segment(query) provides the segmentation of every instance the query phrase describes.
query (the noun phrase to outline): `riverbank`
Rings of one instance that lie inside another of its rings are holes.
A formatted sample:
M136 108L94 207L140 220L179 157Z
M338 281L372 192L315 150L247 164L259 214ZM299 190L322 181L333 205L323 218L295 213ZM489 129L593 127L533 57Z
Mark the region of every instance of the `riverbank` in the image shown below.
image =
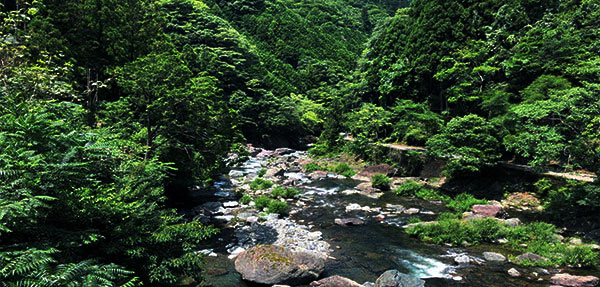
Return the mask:
M414 222L435 220L441 213L449 211L443 202L436 200L424 200L412 197L403 197L371 188L366 181L369 170L383 171L382 167L372 167L360 162L346 162L359 174L352 179L322 170L307 171L304 167L309 164L324 165L322 160L313 160L304 152L282 149L271 151L251 149L249 160L240 166L232 169L228 176L216 183L213 191L197 191L211 200L186 211L189 216L194 216L221 226L223 231L203 252L207 257L206 279L214 286L250 286L234 268L235 256L247 249L262 244L275 244L296 251L308 251L327 259L321 277L340 275L360 283L373 282L385 271L395 269L412 276L425 279L427 286L547 286L553 275L563 272L585 275L578 270L569 269L525 267L504 261L487 261L484 252L493 252L509 255L501 246L485 245L465 247L428 244L408 236L402 226ZM288 204L289 210L283 217L257 210L251 201L244 204L237 201L244 194L252 198L269 195L278 186L298 189L301 194L285 199L275 199ZM273 185L265 189L253 189L251 185L262 172L264 181L271 181ZM393 189L410 178L392 177ZM517 270L520 276L511 276L508 271ZM336 166L335 159L327 159L331 166Z

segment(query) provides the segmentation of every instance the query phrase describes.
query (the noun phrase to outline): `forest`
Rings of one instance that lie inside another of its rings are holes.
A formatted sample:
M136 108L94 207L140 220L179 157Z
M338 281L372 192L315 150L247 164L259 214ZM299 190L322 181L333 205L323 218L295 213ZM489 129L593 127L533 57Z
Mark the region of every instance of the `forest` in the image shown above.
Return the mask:
M374 144L394 144L423 148L427 157L446 161L442 175L449 183L490 176L504 163L525 166L536 172L569 172L600 175L600 0L178 0L79 0L1 0L0 5L0 269L0 286L184 286L186 281L203 282L204 257L198 255L198 246L220 232L219 228L183 214L178 207L188 199L188 190L210 187L228 169L248 157L247 143L268 149L283 147L306 149L314 159L350 155L366 162L396 164L378 154ZM596 182L537 182L536 187L557 225L577 217L600 223L600 185ZM585 250L583 266L599 268L598 251ZM409 230L413 235L435 237L431 230Z

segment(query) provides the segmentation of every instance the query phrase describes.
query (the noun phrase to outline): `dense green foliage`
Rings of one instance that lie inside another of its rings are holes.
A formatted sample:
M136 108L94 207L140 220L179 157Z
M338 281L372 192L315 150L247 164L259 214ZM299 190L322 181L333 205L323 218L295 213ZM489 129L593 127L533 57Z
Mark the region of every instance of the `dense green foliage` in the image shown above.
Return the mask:
M0 285L25 286L93 286L174 286L191 279L200 283L201 258L195 248L217 230L181 216L171 206L181 205L191 188L208 186L216 175L225 170L229 153L242 151L246 141L265 146L294 146L320 134L313 152L322 155L342 149L371 160L382 153L373 142L390 142L427 147L427 156L444 159L449 180L473 177L492 170L503 160L545 169L600 171L600 2L596 0L510 1L358 0L163 0L157 1L63 0L0 1ZM567 248L549 237L556 231L547 226L533 225L511 229L487 219L466 224L448 216L437 224L413 233L441 242L490 242L502 236L550 258L553 263L592 266L597 259L584 248ZM592 216L599 213L599 184L537 182L536 187L549 215ZM458 213L485 201L463 193L453 199L411 181L394 191L402 195L443 200ZM239 201L273 213L286 214L288 203L264 196L253 199L246 194ZM308 163L305 171L329 171L351 178L356 173L352 166ZM269 190L275 183L264 179L264 168L250 185L253 190ZM293 188L274 187L270 196L289 199L300 193ZM389 189L390 179L379 174L372 179L374 188ZM408 160L422 165L425 157L409 153ZM344 144L343 133L350 133L354 141ZM531 238L538 233L546 238Z
M339 132L351 132L358 142L366 140L400 142L427 146L429 154L448 159L448 176L468 175L494 165L501 159L512 160L542 169L555 162L563 168L580 168L595 171L600 168L598 141L598 48L596 39L600 33L598 18L600 7L599 1L465 1L461 0L443 1L418 0L378 25L370 38L352 78L340 88L343 100L330 103L331 114L328 119L342 124L326 124L321 140L331 145L337 142Z

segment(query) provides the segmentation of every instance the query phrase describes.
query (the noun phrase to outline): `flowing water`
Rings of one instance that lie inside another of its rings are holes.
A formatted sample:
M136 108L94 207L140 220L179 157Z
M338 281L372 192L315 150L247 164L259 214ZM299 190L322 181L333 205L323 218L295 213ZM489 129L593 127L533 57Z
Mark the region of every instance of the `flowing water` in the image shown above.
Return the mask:
M468 250L436 245L426 244L406 235L401 226L405 224L413 217L417 217L424 221L433 220L440 212L447 211L441 203L403 198L387 193L377 199L358 194L342 193L354 188L359 182L346 179L329 178L315 181L308 180L302 173L288 173L287 176L296 177L302 184L296 187L304 191L301 197L307 205L293 213L291 219L311 227L311 231L322 231L324 240L331 244L331 256L336 259L328 259L323 276L340 275L359 282L373 282L386 270L395 269L426 280L426 286L548 286L548 281L541 282L530 274L540 270L517 267L523 275L519 278L510 277L506 271L512 267L509 263L476 263L461 265L454 264L454 256L467 252L471 258L481 258L481 253L497 247L482 246ZM242 286L257 286L241 280L240 275L235 271L232 260L228 259L225 246L236 239L232 237L232 230L224 229L208 247L214 249L218 256L214 257L207 257L206 276L208 282L217 287ZM422 212L413 215L401 214L380 221L374 218L377 212L354 211L347 212L346 207L351 204L356 204L374 209L389 210L388 204L401 205L407 208L418 208ZM261 160L252 159L237 169L244 174L256 173L261 167ZM334 224L335 218L352 218L361 218L366 224L357 226L341 226ZM215 184L221 195L231 192L231 188L226 181Z

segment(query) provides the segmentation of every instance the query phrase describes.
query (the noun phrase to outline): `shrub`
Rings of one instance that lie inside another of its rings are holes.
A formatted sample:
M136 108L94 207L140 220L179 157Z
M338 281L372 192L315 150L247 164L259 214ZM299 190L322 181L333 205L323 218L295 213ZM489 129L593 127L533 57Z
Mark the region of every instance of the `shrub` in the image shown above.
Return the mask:
M377 188L383 190L389 190L390 188L390 180L386 175L380 174L375 174L371 179L373 188Z
M510 244L516 247L527 242L536 241L541 241L545 242L554 243L558 242L556 235L555 235L557 231L554 225L542 222L536 222L528 224L519 226L505 230L503 236L507 238Z
M588 246L576 246L571 248L567 247L563 252L564 256L564 264L575 267L596 268L600 267L600 261L598 253L594 251L592 247Z
M271 196L275 198L279 197L284 198L292 198L301 193L300 191L294 188L286 188L279 186L278 186L273 189Z
M245 205L249 204L252 200L251 196L250 196L246 194L244 194L239 201L240 203Z
M448 207L458 212L465 212L471 210L472 205L481 204L487 204L488 202L487 200L483 200L477 199L471 195L466 193L462 193L458 195L453 199L448 202L447 207Z
M287 214L289 211L289 207L287 203L288 202L277 201L275 200L271 200L268 205L267 210L270 213L275 213L283 215L283 214Z
M337 174L339 174L349 178L355 175L357 173L346 163L340 163L334 168L334 172Z
M304 169L308 172L317 171L324 171L328 170L326 168L321 166L316 163L309 163L304 165Z
M250 184L250 188L253 190L264 190L270 188L272 185L273 187L273 182L261 178L257 178L251 183Z
M260 169L257 173L257 176L261 178L266 174L267 170L266 168L264 168Z
M541 179L534 183L534 185L536 194L541 195L545 195L550 191L552 187L552 183L550 180L546 179Z
M439 191L431 189L423 188L415 194L417 197L426 200L439 200L447 202L451 200L449 196L442 194Z
M437 223L428 225L417 225L409 228L405 231L410 235L415 236L424 241L433 242L437 244L446 243L457 245L466 244L477 244L483 242L492 243L503 237L508 240L506 247L518 253L531 252L550 259L546 262L520 261L520 265L539 266L566 265L577 267L599 267L600 262L599 255L589 246L570 246L558 240L555 226L547 223L537 222L515 227L511 227L494 218L477 219L466 221L457 219L457 214L445 213L439 216Z
M272 199L268 197L264 196L260 196L254 199L255 205L255 207L259 210L261 210L268 206L271 203Z
M420 184L412 180L408 180L397 188L394 191L395 194L405 196L412 196L416 195L417 191L418 192L425 188Z
M482 219L475 219L470 221L469 224L473 227L474 235L477 238L473 241L482 242L486 242L491 243L502 237L504 229L507 225L494 218L484 218Z
M473 228L468 224L462 221L455 219L450 219L446 220L442 220L435 224L427 225L420 224L409 228L405 231L410 235L416 236L424 241L436 243L437 244L448 243L456 245L462 245L463 242L474 243L474 241L477 237L473 235Z

